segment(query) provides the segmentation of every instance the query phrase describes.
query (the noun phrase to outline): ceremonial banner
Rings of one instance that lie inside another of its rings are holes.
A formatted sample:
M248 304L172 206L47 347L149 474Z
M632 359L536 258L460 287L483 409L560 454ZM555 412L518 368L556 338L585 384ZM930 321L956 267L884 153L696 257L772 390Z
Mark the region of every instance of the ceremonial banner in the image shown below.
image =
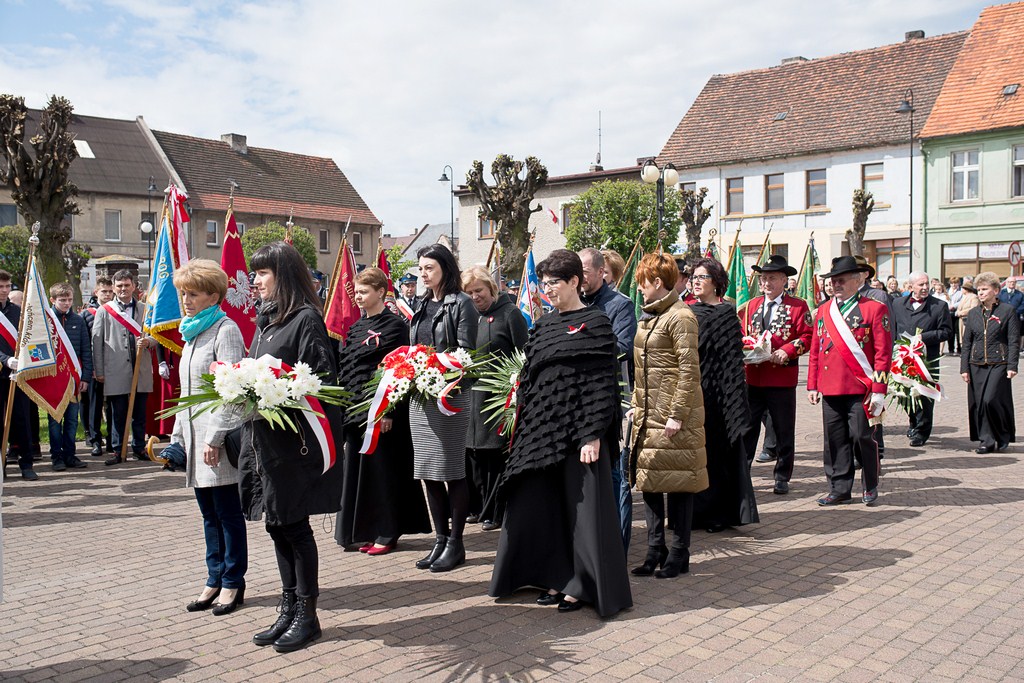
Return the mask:
M728 287L724 297L735 305L737 309L751 299L743 260L742 250L737 239L731 251L728 269Z
M390 265L387 259L387 253L379 242L378 251L377 266L385 275L387 283L387 287L385 295L385 304L392 312L405 314L399 308L396 302L396 295L391 275ZM411 315L407 317L411 319Z
M639 241L634 248L629 263L627 263L622 277L617 284L618 291L626 296L633 302L634 311L634 315L638 320L642 313L643 297L635 278L636 270L644 255L643 251L639 246Z
M531 248L527 256L517 304L527 322L528 328L532 329L536 322L543 313L543 308L539 280L537 275L533 253Z
M58 322L49 305L47 296L33 257L30 264L25 290L24 308L22 314L22 327L17 353L19 370L15 375L18 386L30 399L57 421L62 420L67 405L71 402L77 402L78 389L81 379L81 365L62 326Z
M174 259L173 231L169 226L170 210L165 210L157 241L156 252L147 300L146 315L144 321L144 331L155 339L162 345L178 354L182 352L183 343L179 330L180 323L184 313L179 294L173 284L173 274L177 265Z
M167 195L167 201L166 206L170 207L170 224L172 232L171 241L173 248L173 261L176 267L180 267L189 261L187 242L188 231L187 226L190 221L187 205L188 196L184 190L171 183L165 191ZM168 214L165 210L165 220Z
M221 307L225 312L238 326L241 332L246 350L250 347L256 331L256 311L248 277L248 268L233 212L230 208L226 217L221 259L221 268L227 273L229 285L225 299L221 303Z
M359 319L360 312L355 302L354 285L354 278L356 274L356 265L354 255L347 243L347 239L343 239L332 275L324 316L328 333L335 339L344 340L350 327Z
M800 271L795 296L806 301L810 310L814 311L819 304L820 298L820 292L819 281L816 275L820 265L813 238L809 240Z

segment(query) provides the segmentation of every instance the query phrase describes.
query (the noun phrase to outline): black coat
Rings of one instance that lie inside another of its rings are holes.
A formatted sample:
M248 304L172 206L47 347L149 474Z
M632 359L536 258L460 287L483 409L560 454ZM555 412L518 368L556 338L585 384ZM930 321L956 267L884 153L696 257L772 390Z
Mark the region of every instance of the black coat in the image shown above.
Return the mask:
M508 297L499 295L489 309L479 315L476 339L476 347L480 352L510 356L514 350L524 348L528 338L528 330L524 316ZM472 416L467 444L467 448L478 449L505 449L508 445L508 438L498 434L498 424L494 422L488 423L483 411L483 405L491 397L485 392L470 390Z
M61 323L80 362L82 372L81 381L88 382L92 380L92 369L91 336L86 323L82 316L70 310L65 314L54 309L57 318Z
M410 341L415 345L419 326L425 324L432 325L434 348L440 352L452 351L456 348L474 349L477 332L477 321L479 316L469 296L464 293L458 292L444 297L439 308L431 321L425 321L427 308L425 305L415 312L410 324ZM428 291L427 297L432 296Z
M259 520L265 511L267 524L275 526L291 524L311 515L337 512L340 508L342 467L336 465L323 474L323 457L317 440L303 415L294 410L291 416L303 433L297 435L289 429L273 429L262 419L250 420L243 427L239 468L241 475L240 489L244 514L249 521ZM270 304L265 304L257 323L257 335L250 349L249 357L273 356L292 366L301 361L309 365L325 384L333 385L336 381L335 355L321 313L311 306L301 308L281 324L270 324L266 317ZM336 457L340 461L343 450L343 414L340 408L324 404L324 411L332 428Z
M964 320L960 373L968 373L971 365L1006 365L1006 370L1018 370L1020 347L1020 327L1016 312L1012 305L1000 302L994 309L990 316L985 316L982 305L972 308Z
M952 324L948 304L943 300L930 296L926 297L921 306L914 310L912 297L906 296L892 301L891 308L893 319L892 329L895 344L903 335L914 335L920 329L922 341L925 346L927 358L937 358L940 354L941 343L952 339Z

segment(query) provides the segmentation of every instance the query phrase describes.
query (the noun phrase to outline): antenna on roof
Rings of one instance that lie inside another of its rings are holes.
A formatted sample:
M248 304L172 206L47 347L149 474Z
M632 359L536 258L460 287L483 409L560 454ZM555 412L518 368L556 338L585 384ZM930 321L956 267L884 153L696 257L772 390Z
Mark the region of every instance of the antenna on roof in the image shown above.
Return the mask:
M590 166L589 171L594 172L603 170L601 163L602 132L602 126L601 115L602 113L599 109L598 134L598 149L595 163Z

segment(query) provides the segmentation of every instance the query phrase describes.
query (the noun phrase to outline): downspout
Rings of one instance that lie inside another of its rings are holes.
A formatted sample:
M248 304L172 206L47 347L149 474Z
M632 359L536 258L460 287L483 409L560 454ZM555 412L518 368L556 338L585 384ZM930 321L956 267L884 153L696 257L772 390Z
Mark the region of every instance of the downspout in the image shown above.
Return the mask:
M923 167L922 172L922 193L924 204L922 215L922 235L924 258L924 272L928 271L928 249L929 247L927 225L928 225L929 196L927 191L928 185L928 152L921 141L919 144L920 148ZM938 277L943 280L941 252L938 266L939 270Z

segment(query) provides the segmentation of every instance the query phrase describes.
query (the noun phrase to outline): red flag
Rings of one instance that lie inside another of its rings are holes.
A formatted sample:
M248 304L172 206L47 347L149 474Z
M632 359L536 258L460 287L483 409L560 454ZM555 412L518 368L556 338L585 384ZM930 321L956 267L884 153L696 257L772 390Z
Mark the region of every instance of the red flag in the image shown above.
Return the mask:
M248 269L233 212L229 208L225 221L225 228L221 258L221 268L227 273L229 285L225 299L221 303L221 307L225 312L238 326L241 332L246 349L250 346L256 332L256 311L248 277Z
M551 219L553 223L558 224L559 220L557 215L551 208L547 209L550 215Z
M324 316L328 333L337 340L344 340L351 325L355 323L360 317L360 312L355 302L354 293L354 279L356 275L356 265L354 255L346 240L343 239L335 266L329 291Z
M377 266L385 274L387 282L387 288L385 296L385 305L396 313L400 312L396 302L396 295L389 264L385 250L379 247L378 254L378 259Z

